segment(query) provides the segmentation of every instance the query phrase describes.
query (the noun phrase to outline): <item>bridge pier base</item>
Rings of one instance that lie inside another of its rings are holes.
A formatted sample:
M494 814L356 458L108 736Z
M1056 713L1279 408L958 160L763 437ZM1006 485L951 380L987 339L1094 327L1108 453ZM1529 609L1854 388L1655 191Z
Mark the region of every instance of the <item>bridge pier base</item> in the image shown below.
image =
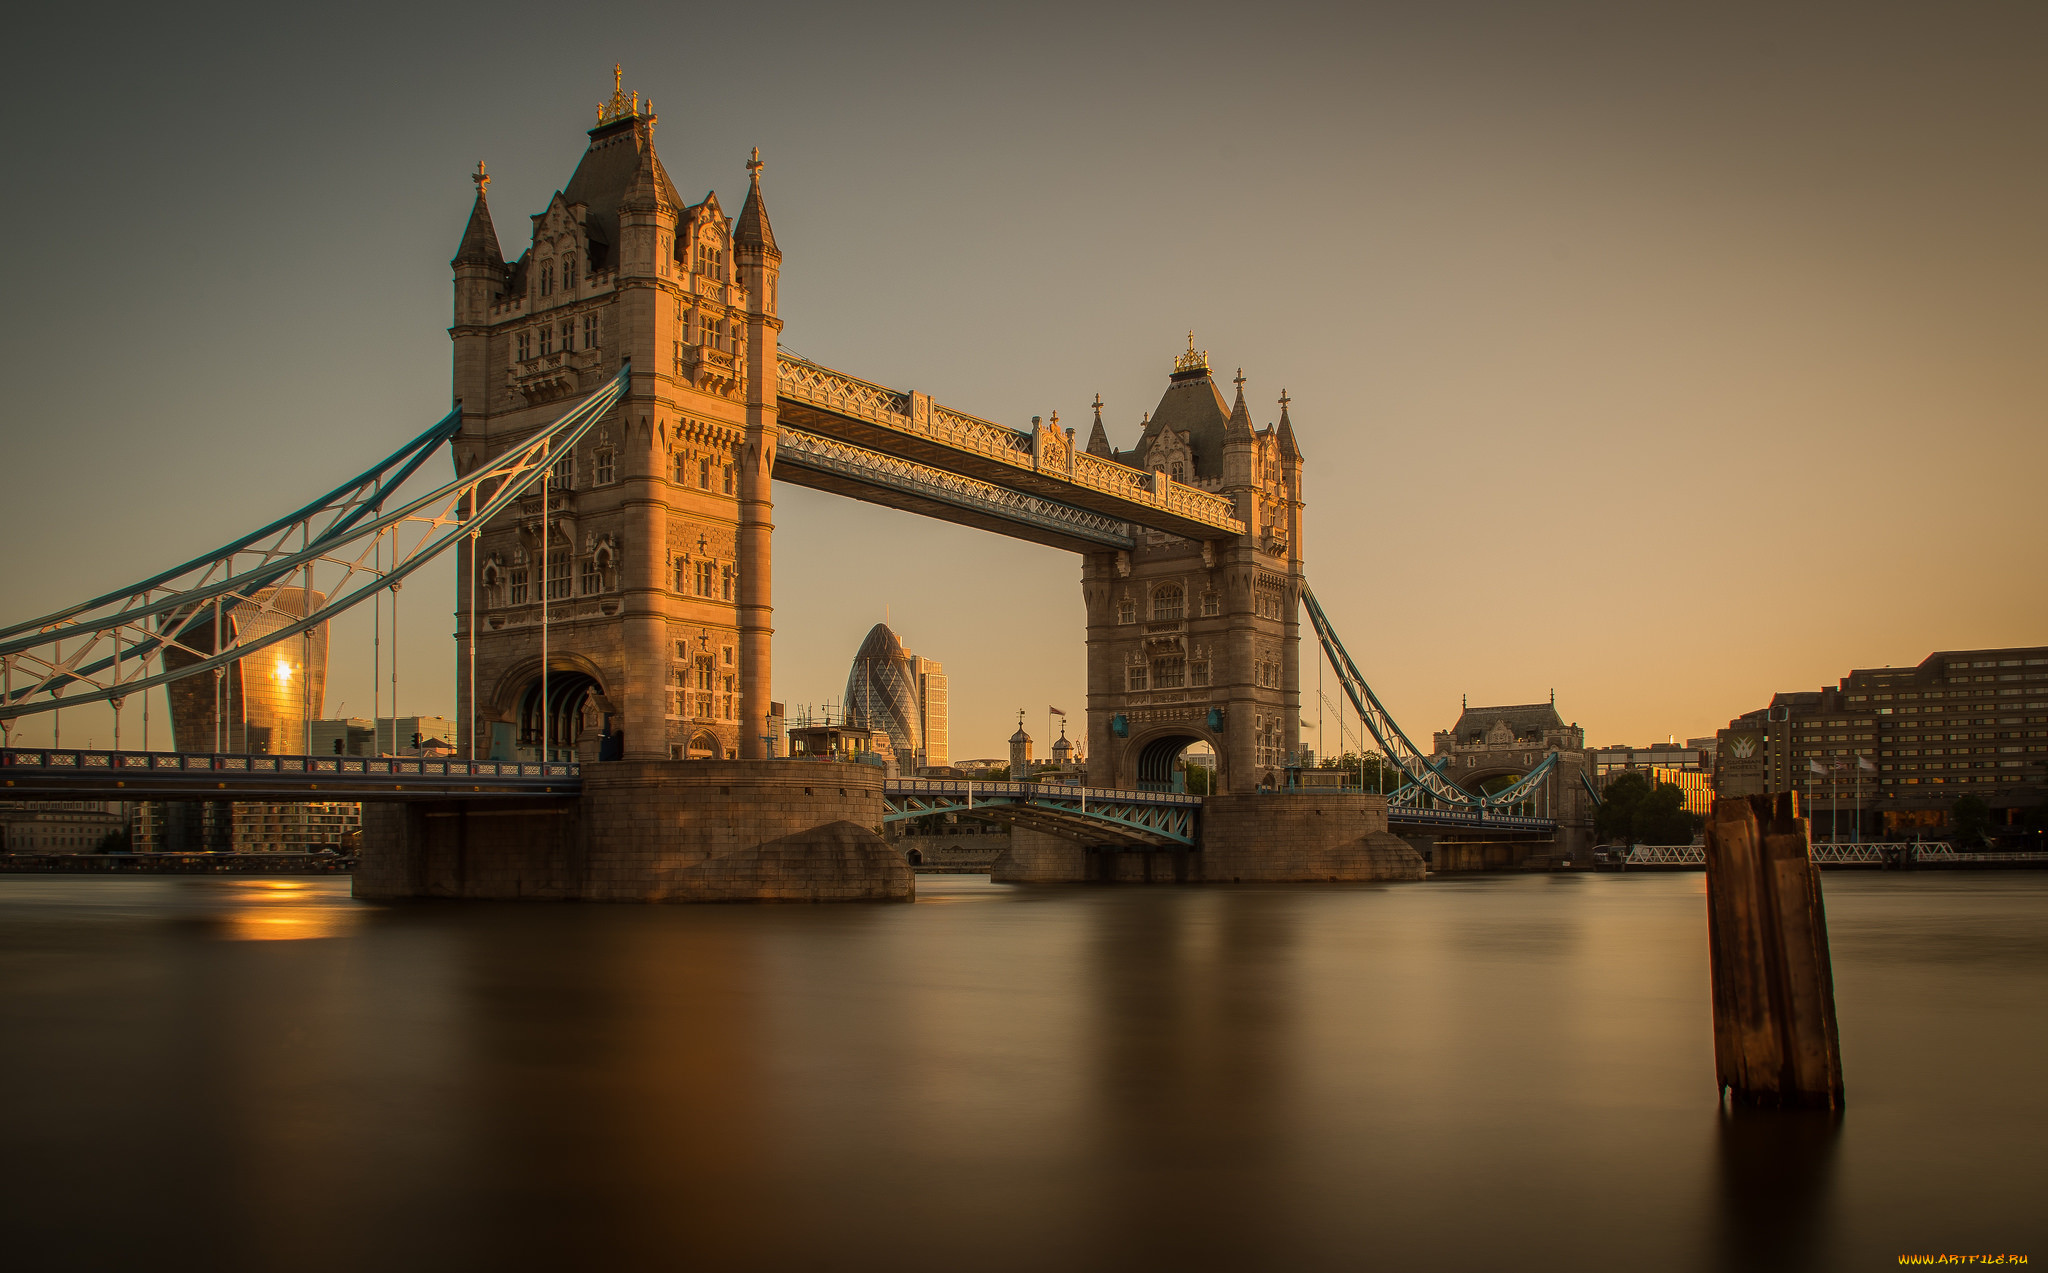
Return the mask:
M367 898L441 897L510 900L687 901L908 901L914 897L914 874L878 832L883 816L881 771L870 767L777 761L617 761L584 766L581 796L557 802L478 804L456 801L367 805L354 895Z

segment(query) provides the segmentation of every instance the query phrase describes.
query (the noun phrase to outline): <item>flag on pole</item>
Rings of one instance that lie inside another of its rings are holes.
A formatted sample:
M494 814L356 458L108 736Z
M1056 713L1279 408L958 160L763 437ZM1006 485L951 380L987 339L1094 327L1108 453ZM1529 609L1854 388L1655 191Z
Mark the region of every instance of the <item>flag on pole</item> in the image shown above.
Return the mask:
M1827 771L1816 759L1809 759L1809 772L1816 775L1826 776Z
M1063 718L1068 714L1056 707L1049 706L1048 709L1049 714L1059 716Z
M1857 768L1862 771L1874 772L1876 768L1866 757L1857 756Z

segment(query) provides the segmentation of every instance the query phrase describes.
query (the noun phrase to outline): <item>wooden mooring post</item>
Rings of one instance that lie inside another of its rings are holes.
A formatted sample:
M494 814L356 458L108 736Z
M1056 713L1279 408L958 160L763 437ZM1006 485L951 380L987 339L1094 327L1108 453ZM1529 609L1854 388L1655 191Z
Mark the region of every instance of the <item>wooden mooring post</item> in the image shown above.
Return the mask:
M1705 847L1715 1049L1719 1089L1736 1104L1756 1107L1843 1108L1844 1094L1829 949L1819 869L1811 860L1809 823L1801 814L1797 794L1717 798L1706 828Z

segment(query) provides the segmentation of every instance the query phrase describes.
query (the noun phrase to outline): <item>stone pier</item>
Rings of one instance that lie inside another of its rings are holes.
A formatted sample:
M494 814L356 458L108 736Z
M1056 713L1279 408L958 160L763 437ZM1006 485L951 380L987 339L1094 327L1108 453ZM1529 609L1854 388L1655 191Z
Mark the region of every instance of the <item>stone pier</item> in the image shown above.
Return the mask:
M1011 848L997 861L991 878L1001 882L1040 883L1092 881L1169 883L1346 882L1424 879L1426 863L1408 844L1388 831L1386 801L1375 795L1299 792L1209 796L1203 801L1199 849L1095 846L1021 828L1013 830Z
M431 897L487 899L665 902L714 901L908 901L914 897L914 873L882 836L882 772L869 766L806 764L783 761L616 761L583 766L582 795L554 803L510 802L494 807L451 801L365 806L362 856L354 878L355 896L376 899Z

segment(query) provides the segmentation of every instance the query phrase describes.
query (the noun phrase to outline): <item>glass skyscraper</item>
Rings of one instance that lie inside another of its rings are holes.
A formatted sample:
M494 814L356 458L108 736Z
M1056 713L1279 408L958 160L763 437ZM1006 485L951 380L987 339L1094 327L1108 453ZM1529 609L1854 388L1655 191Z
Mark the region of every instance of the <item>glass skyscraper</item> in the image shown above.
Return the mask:
M848 723L857 727L886 731L902 764L910 768L942 766L948 764L947 682L939 663L910 654L887 624L878 624L868 633L852 662L844 698Z

